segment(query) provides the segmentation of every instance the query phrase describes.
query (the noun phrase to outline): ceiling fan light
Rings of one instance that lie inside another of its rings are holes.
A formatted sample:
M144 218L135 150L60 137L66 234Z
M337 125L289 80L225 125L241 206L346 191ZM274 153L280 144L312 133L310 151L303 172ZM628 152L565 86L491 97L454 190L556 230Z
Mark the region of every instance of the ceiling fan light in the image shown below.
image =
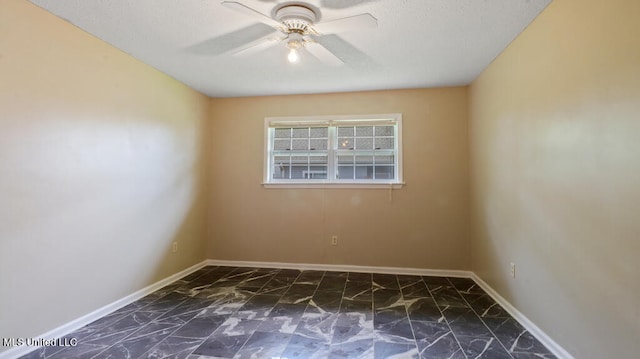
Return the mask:
M299 61L299 55L296 49L295 48L291 48L290 50L287 58L288 58L289 63L298 63Z

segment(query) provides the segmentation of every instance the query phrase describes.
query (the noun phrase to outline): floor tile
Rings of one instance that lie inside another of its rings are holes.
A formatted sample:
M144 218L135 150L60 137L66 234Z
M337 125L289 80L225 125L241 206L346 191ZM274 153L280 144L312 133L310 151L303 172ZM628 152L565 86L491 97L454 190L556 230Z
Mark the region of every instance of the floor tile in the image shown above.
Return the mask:
M351 300L368 301L372 301L372 284L370 278L369 280L361 281L354 279L349 278L346 283L344 291L344 298Z
M464 294L463 292L462 296L470 306L479 316L483 318L487 317L504 318L508 318L511 316L502 307L489 296L486 294Z
M291 359L325 359L329 357L330 353L330 345L321 341L310 341L302 345L288 345L282 355L282 358Z
M334 330L339 314L327 312L323 313L312 313L306 312L303 316L296 329L295 334L311 339L322 341L330 344L334 334Z
M450 286L452 285L450 281L445 277L429 276L422 276L423 281L426 283L429 288L436 286Z
M306 310L307 311L319 313L330 312L337 313L339 310L341 302L343 297L341 292L322 291L318 290L314 295L310 301Z
M289 288L293 283L293 279L273 277L262 287L258 293L262 294L271 295L275 295L280 296L284 294Z
M234 357L236 359L270 358L280 358L286 347L291 337L291 334L274 332L266 332L256 331L247 341Z
M237 317L232 315L214 331L213 336L226 336L251 335L259 327L263 320L245 319Z
M506 349L514 356L516 352L521 357L526 357L525 353L535 355L541 358L552 358L554 357L542 343L541 343L529 332L513 318L484 318L483 320L489 328Z
M498 341L495 337L467 336L456 336L464 352L468 358L487 359L511 359L512 357Z
M397 276L390 274L380 274L374 273L372 277L373 283L373 287L377 288L392 289L399 290L400 288L398 282Z
M363 339L361 340L349 341L337 344L331 344L329 358L334 359L369 359L374 357L373 339Z
M469 305L463 298L457 290L452 286L433 286L428 288L439 307L469 307Z
M415 298L419 298L432 297L425 283L421 280L401 287L402 294L405 299Z
M337 292L342 293L344 290L347 278L346 279L346 275L342 276L331 276L325 275L319 284L317 290L323 292Z
M451 283L460 293L465 294L475 293L476 294L486 294L483 289L470 278L451 278L447 278Z
M419 359L419 353L415 343L411 344L404 344L384 342L374 342L374 359Z
M319 286L315 284L299 283L293 283L289 288L284 294L279 301L280 303L306 304L312 298L316 291Z
M175 332L173 335L182 337L191 338L206 338L210 336L220 325L226 321L227 317L225 316L209 316L207 317L199 317L195 318L188 322L177 330Z
M206 339L193 353L194 354L213 357L224 358L233 358L236 354L249 338L252 335L236 335L234 336L212 336Z
M475 313L471 308L458 308L454 307L444 309L443 312L447 322L456 336L483 336L481 337L491 336L491 333L485 324Z
M169 336L163 340L157 345L140 357L142 359L158 359L171 357L177 359L182 358L186 358L197 348L201 345L204 340L202 339L195 339L176 337Z
M257 319L266 317L270 313L272 309L279 300L280 296L275 295L259 294L261 295L256 295L250 298L243 306L238 309L237 315L241 316L247 319Z
M416 283L420 283L424 284L424 281L423 281L421 276L413 275L397 275L396 277L401 288L416 284Z
M332 339L330 344L342 344L356 341L367 340L373 340L373 327L368 325L360 326L356 326L344 327L336 325L334 327L334 331Z
M371 302L343 299L340 308L338 318L336 325L343 326L363 326L367 323L373 321L373 311Z
M405 317L383 323L374 323L374 337L376 341L395 343L412 344L415 346L416 340L415 342L414 334L409 319Z
M414 331L418 349L422 358L433 358L437 359L444 358L465 358L461 348L455 337L446 323L430 322L412 322L412 326Z
M427 297L425 298L413 298L405 300L405 305L409 318L414 321L443 321L444 317L441 311L433 299L434 298Z
M78 346L67 348L54 354L45 358L50 359L55 359L76 358L80 359L91 358L102 352L109 347L103 345L81 344L76 345Z
M251 275L243 281L243 282L239 284L238 288L254 288L258 289L262 288L265 284L271 280L275 274L270 272L258 272Z
M303 271L296 279L295 283L302 284L309 284L318 285L323 277L324 277L324 271L319 271L309 270L307 271Z
M384 309L396 306L397 307L404 307L404 302L401 291L398 289L379 289L373 291L373 304L375 310Z

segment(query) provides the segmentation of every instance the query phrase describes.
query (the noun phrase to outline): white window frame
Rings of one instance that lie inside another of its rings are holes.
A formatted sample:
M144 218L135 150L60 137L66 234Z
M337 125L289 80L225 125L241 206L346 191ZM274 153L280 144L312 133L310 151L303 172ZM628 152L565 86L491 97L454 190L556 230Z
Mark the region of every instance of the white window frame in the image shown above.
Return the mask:
M328 187L337 188L401 188L403 184L402 155L402 114L397 113L389 114L355 115L333 116L276 117L265 117L264 122L264 140L263 185L267 188L291 187L304 188L324 188ZM330 178L335 176L335 161L337 150L337 126L347 124L352 125L381 125L386 123L394 125L395 130L394 137L394 147L395 169L394 179L371 180L359 179L350 180ZM272 163L272 137L276 127L313 126L328 127L328 179L272 179L271 173Z

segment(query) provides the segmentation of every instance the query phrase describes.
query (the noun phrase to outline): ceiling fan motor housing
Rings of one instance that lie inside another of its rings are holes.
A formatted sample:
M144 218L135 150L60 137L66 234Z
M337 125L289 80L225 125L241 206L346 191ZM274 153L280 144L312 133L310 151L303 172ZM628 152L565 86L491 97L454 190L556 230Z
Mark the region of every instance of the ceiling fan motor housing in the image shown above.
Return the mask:
M314 24L317 18L315 12L311 9L307 7L299 5L287 5L277 10L275 14L275 19L285 25L290 32L295 32L303 34L308 32L310 27Z

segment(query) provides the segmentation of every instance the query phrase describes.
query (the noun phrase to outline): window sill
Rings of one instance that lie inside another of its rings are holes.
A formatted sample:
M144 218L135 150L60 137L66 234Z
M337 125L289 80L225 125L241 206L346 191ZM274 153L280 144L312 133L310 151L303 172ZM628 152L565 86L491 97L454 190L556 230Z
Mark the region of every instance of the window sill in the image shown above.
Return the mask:
M291 188L312 189L325 188L348 189L401 189L405 185L404 181L400 183L262 183L264 188Z

